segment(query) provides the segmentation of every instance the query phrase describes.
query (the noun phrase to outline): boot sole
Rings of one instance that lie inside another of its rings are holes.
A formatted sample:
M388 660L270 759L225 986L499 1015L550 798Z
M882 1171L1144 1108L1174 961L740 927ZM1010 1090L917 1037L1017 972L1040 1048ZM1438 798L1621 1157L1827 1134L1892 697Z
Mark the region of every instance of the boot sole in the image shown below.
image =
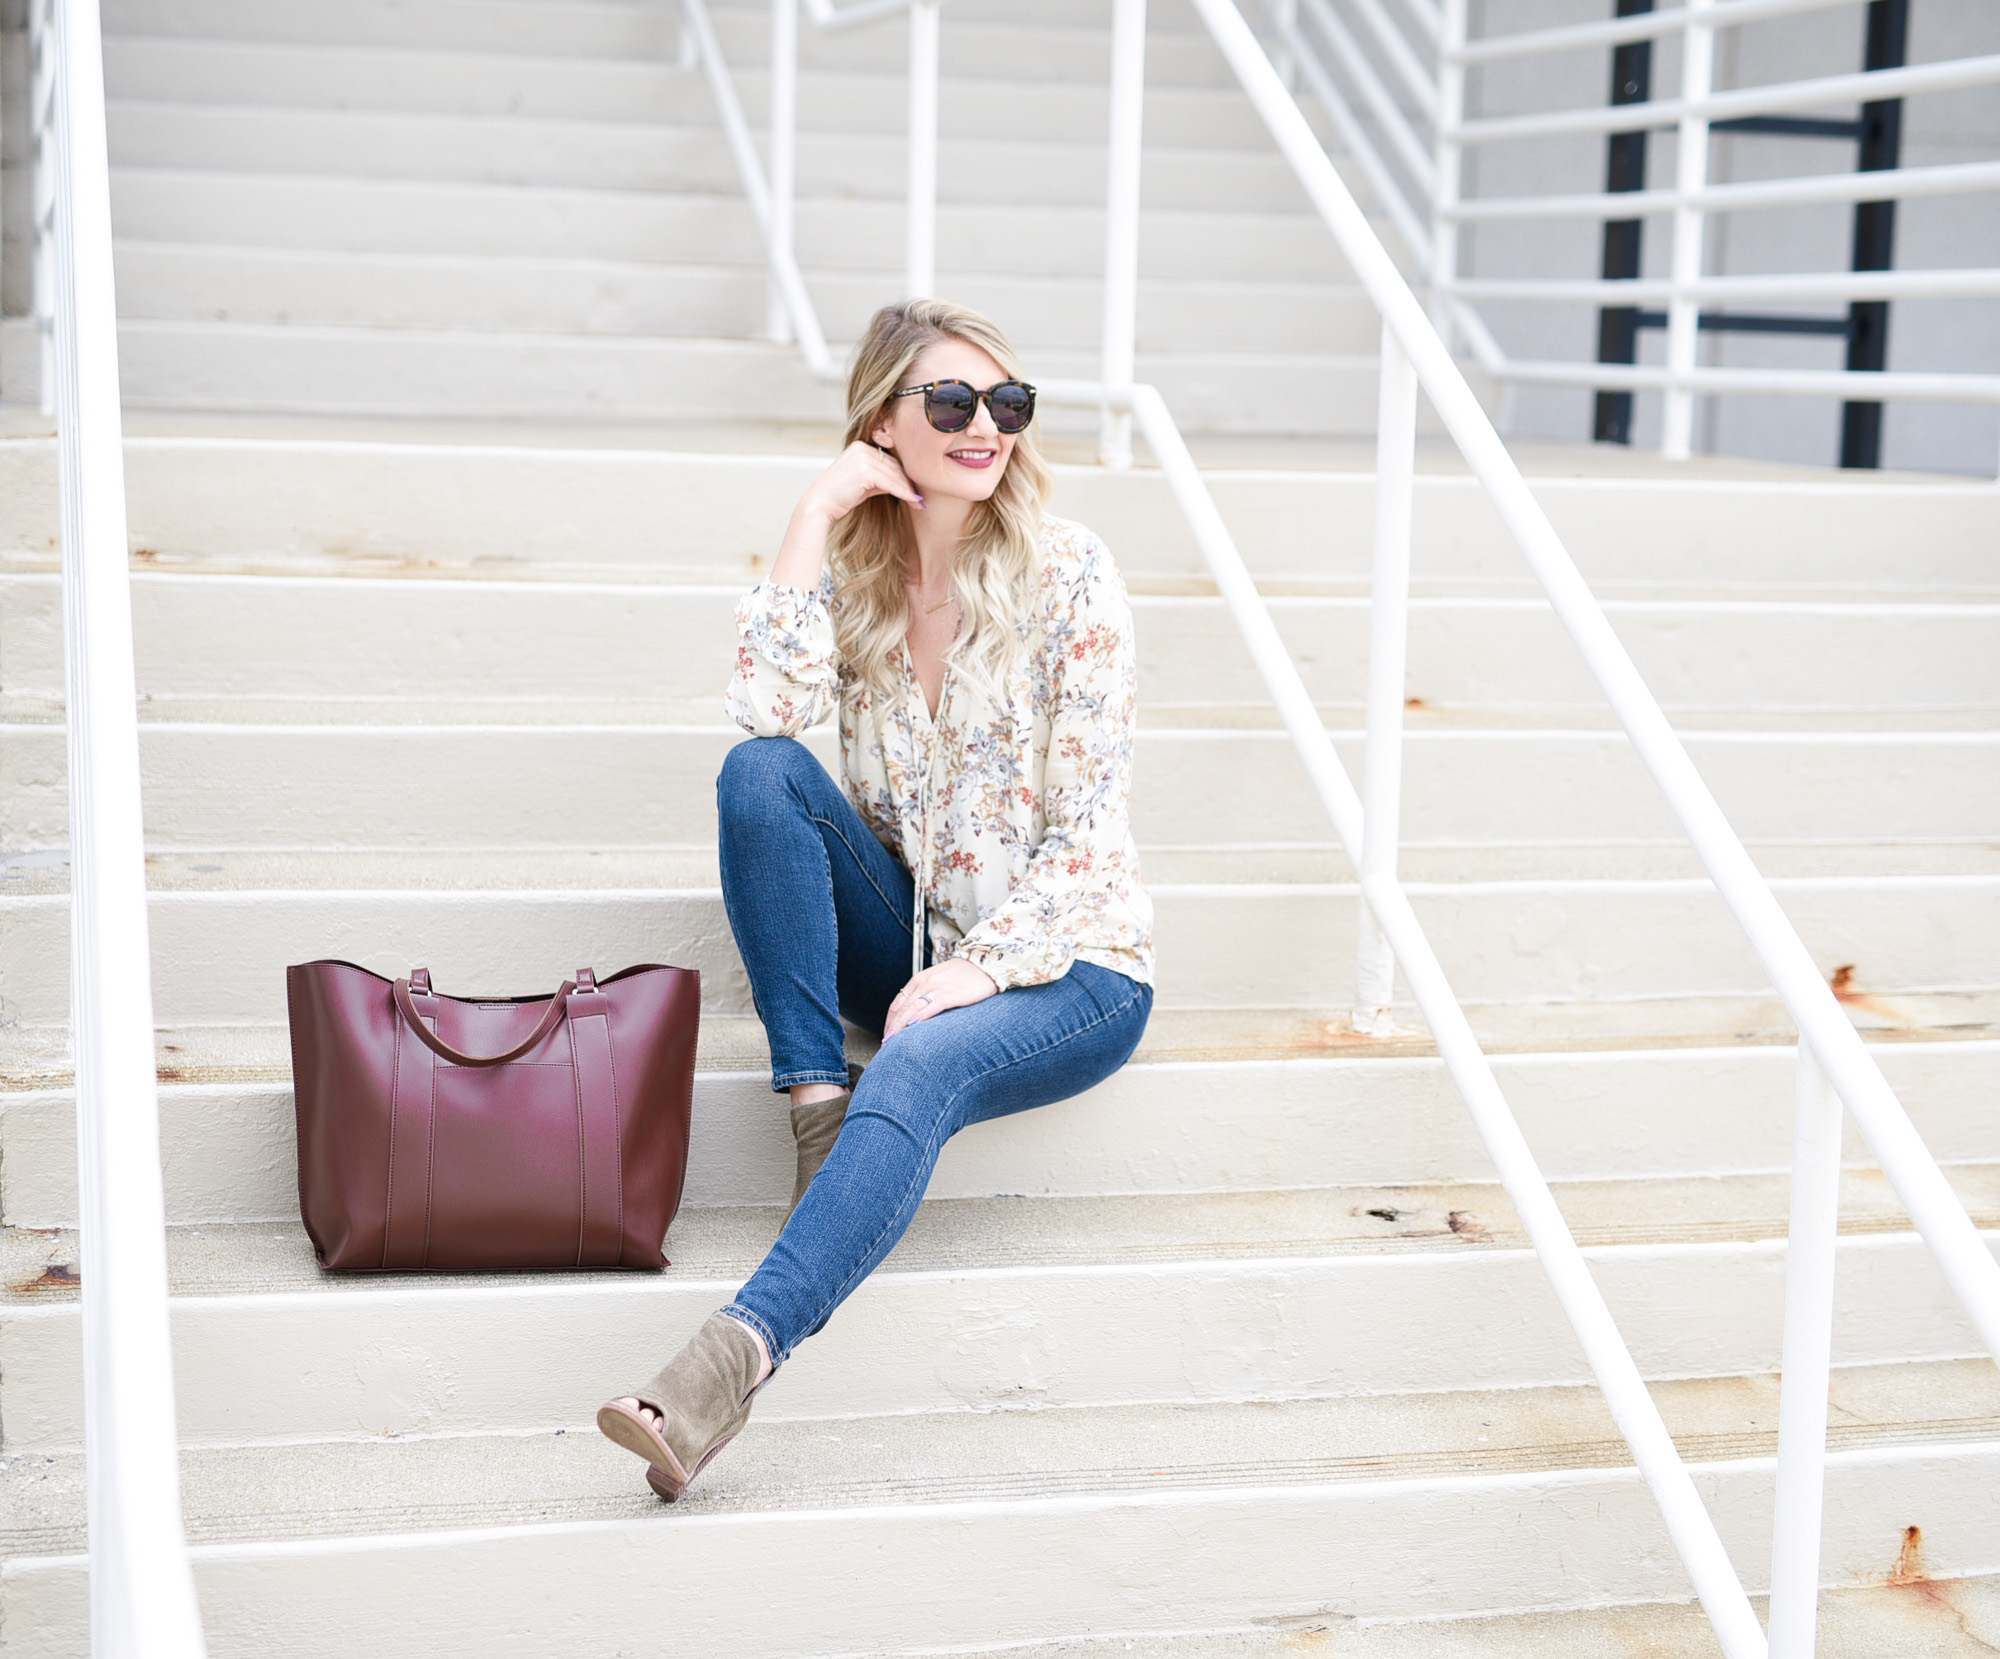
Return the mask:
M600 1431L615 1444L645 1460L648 1465L648 1481L670 1501L674 1501L717 1448L712 1448L693 1473L685 1472L666 1443L639 1415L613 1401L600 1408L596 1420ZM671 1485L671 1495L663 1489Z

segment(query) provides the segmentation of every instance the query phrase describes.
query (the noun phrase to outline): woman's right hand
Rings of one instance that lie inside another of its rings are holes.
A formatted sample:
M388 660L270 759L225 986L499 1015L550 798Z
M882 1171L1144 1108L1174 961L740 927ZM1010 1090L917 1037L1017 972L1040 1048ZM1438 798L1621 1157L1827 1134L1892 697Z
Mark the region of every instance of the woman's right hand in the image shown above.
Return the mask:
M923 501L892 453L859 440L849 445L806 491L795 508L769 579L780 584L811 590L820 585L830 527L872 496L891 495L922 509Z
M838 521L867 499L880 494L892 495L922 509L924 501L911 483L894 454L859 439L848 445L807 491L801 508L831 523Z

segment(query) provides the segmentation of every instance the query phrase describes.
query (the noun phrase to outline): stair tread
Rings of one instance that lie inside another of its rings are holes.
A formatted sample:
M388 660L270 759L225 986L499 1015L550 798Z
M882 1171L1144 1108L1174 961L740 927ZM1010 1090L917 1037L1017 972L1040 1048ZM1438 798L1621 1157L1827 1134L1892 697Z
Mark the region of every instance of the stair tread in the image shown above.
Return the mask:
M707 735L737 730L719 717L720 695L647 699L388 697L373 698L180 695L152 690L138 710L142 727L366 727L666 729ZM1787 742L1828 741L1887 747L1918 741L1986 747L2000 742L2000 709L1773 710L1705 707L1677 724L1682 741ZM1439 704L1406 711L1406 741L1515 735L1559 741L1624 741L1609 708L1522 705L1478 706ZM1289 744L1275 708L1251 703L1172 703L1148 699L1139 736L1142 744L1154 738L1228 732L1252 741ZM11 726L58 728L64 716L59 698L37 690L0 691L0 732ZM1321 719L1336 742L1359 742L1361 710L1342 704L1321 705Z
M1250 1630L1160 1631L1015 1643L1000 1647L953 1647L954 1659L1126 1659L1137 1652L1147 1659L1401 1659L1631 1659L1712 1659L1718 1650L1714 1630L1697 1602L1687 1601L1554 1609L1476 1616L1364 1619L1336 1610L1271 1616ZM2000 1644L2000 1577L1916 1577L1821 1589L1815 1650L1820 1659L1988 1659ZM1769 1599L1761 1594L1750 1597L1762 1618ZM876 1651L854 1659L898 1659Z
M569 847L410 849L156 849L148 856L148 886L155 895L444 893L503 895L560 891L595 896L680 894L720 900L714 845L596 849ZM1413 896L1516 888L1519 892L1704 888L1708 879L1692 851L1668 842L1411 846L1403 850L1401 877ZM1758 864L1776 891L1833 883L1914 893L1968 890L2000 879L2000 848L1985 842L1754 843ZM1222 843L1142 848L1148 888L1155 896L1207 894L1219 888L1264 892L1277 888L1323 893L1354 888L1356 877L1336 843ZM67 859L58 852L0 855L0 900L61 896L69 891Z
M411 560L354 552L250 556L143 550L133 557L134 580L299 583L340 581L472 585L477 588L561 589L594 596L672 591L734 598L755 584L762 574L741 556L692 557L656 562L561 562L520 557L499 548L479 555ZM1610 616L1690 618L1754 611L1768 615L1845 614L1853 618L1981 619L2000 608L2000 589L1854 584L1695 583L1611 580L1596 584L1600 604ZM1946 709L1853 707L1830 712L1774 706L1702 707L1699 719L1735 723L1771 722L1776 730L1834 720L1869 729L1896 722L1992 725L1995 708ZM1540 610L1545 601L1532 576L1500 577L1422 577L1412 582L1412 607L1423 612ZM1363 577L1252 570L1254 585L1275 611L1352 609L1368 602L1368 588ZM1220 593L1210 576L1147 567L1138 548L1120 574L1136 601L1214 601L1220 612ZM1609 725L1615 717L1592 706L1560 705L1560 711L1497 709L1487 717L1515 724L1538 719L1573 724L1584 718ZM31 578L55 575L59 568L51 552L0 548L0 577ZM1408 712L1418 730L1441 711L1423 705ZM1459 709L1457 719L1480 712Z
M1008 1197L929 1200L881 1271L926 1273L1180 1263L1529 1248L1528 1238L1497 1183L1466 1183L1058 1198ZM1790 1177L1780 1174L1556 1182L1555 1192L1574 1237L1586 1247L1750 1244L1786 1237ZM302 1228L291 1220L185 1226L168 1229L171 1293L185 1298L316 1292L363 1295L471 1286L579 1285L603 1274L328 1274L317 1268ZM780 1211L760 1206L682 1209L667 1239L668 1279L738 1282L759 1263L783 1220ZM4 1231L6 1304L43 1305L74 1299L77 1240L69 1230ZM1911 1233L1907 1215L1879 1170L1851 1168L1842 1175L1840 1226L1844 1237ZM2000 1161L1950 1165L1947 1175L1977 1225L2000 1230Z
M918 1504L1030 1502L1052 1498L1366 1482L1544 1475L1628 1467L1631 1459L1596 1389L1584 1386L1332 1399L944 1412L752 1423L679 1504L667 1509L646 1489L639 1463L588 1427L584 1401L576 1425L532 1433L182 1449L182 1489L191 1542L215 1544L611 1520L673 1524L709 1516ZM1942 1446L2000 1440L2000 1376L1983 1360L1836 1369L1833 1379L1829 1450ZM1652 1390L1684 1456L1696 1463L1772 1456L1775 1449L1778 1379L1760 1375L1660 1382ZM57 1553L82 1546L81 1457L71 1454L19 1454L0 1463L11 1524L0 1545L9 1555Z
M1596 1053L1743 1047L1796 1047L1796 1027L1782 1001L1774 997L1674 997L1601 1003L1574 1001L1558 1006L1470 1003L1465 1011L1488 1054ZM1435 1057L1436 1050L1428 1032L1415 1022L1380 1037L1358 1033L1343 1016L1292 1008L1155 1008L1134 1064ZM155 1031L161 1084L290 1084L289 1044L283 1024L163 1025ZM1962 1044L2000 1039L2000 990L1872 995L1849 1002L1849 1015L1872 1043ZM67 1025L46 1030L17 1028L0 1051L0 1094L69 1089L73 1082ZM762 1027L753 1017L708 1013L703 1015L699 1064L705 1070L755 1070L769 1063ZM852 1052L863 1054L866 1045L850 1034Z

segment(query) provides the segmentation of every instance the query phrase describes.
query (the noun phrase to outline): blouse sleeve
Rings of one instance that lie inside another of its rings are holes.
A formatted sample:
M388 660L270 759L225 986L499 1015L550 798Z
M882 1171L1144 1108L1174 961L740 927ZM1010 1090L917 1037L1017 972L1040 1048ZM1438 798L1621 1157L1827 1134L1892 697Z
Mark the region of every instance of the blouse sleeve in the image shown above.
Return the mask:
M1003 990L1053 981L1067 974L1083 931L1136 885L1130 828L1130 799L1136 716L1136 656L1130 608L1122 582L1104 549L1094 542L1057 606L1048 642L1047 668L1050 729L1041 791L1045 829L1028 865L1003 902L974 925L952 952L981 966Z
M724 700L731 719L753 736L797 736L827 716L838 702L839 661L829 607L831 581L825 580L816 591L766 581L739 600L734 614L739 635L735 669Z

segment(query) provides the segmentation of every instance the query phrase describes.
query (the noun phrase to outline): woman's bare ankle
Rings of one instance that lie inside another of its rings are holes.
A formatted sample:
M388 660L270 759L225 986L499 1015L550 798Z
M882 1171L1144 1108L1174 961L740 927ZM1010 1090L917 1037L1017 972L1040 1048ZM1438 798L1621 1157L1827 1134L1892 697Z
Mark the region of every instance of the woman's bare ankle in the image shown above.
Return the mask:
M808 1106L829 1101L848 1092L846 1086L826 1083L806 1083L791 1086L789 1092L791 1104L796 1107Z

